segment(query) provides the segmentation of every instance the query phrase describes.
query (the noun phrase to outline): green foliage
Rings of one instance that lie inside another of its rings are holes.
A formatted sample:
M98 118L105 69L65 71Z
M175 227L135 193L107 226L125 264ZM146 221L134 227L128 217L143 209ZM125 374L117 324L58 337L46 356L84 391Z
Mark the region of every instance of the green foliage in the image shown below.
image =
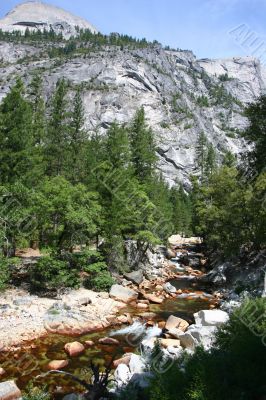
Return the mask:
M228 75L228 73L223 74L219 75L219 80L222 82L226 82L231 80L234 78L230 78Z
M26 392L23 393L22 400L49 400L51 399L51 395L49 393L46 388L44 388L34 387L32 383L27 386Z
M237 251L239 247L247 238L247 234L246 201L247 195L239 180L238 173L235 168L222 167L209 178L209 182L201 186L195 202L196 208L196 215L198 218L198 223L196 229L198 234L203 236L206 240L210 248L222 251L225 254L230 254Z
M208 352L199 347L192 356L186 356L174 362L165 373L155 372L155 376L151 381L150 386L143 397L148 400L159 400L163 399L172 400L211 400L215 399L220 400L226 399L231 400L239 399L248 400L263 397L266 389L265 382L265 370L260 366L266 363L266 349L264 344L266 323L265 321L266 303L264 299L249 300L232 314L228 323L219 329L215 346ZM156 366L158 358L156 354Z
M256 103L250 105L245 111L246 116L250 122L249 126L243 134L243 136L247 139L250 144L255 144L253 152L251 152L250 157L250 165L255 173L260 173L265 169L266 165L265 159L266 137L266 96L261 96Z
M77 271L71 269L69 265L66 261L59 260L58 258L54 258L50 256L40 258L36 265L30 269L30 280L33 290L55 290L61 287L77 287L79 284L79 280L78 276Z
M203 95L198 97L197 97L196 101L199 106L202 107L209 107L209 102L208 97L207 97Z
M105 262L100 262L92 264L84 268L84 271L90 275L85 279L84 284L85 287L98 291L109 291L110 287L113 285L114 281L111 275Z
M145 115L144 108L141 108L136 114L130 127L129 132L131 144L132 152L132 161L136 176L142 181L151 177L154 172L155 164L157 160L153 135L151 129L147 127L145 119Z
M0 292L6 289L7 286L10 278L10 272L9 267L12 262L1 256L0 259Z

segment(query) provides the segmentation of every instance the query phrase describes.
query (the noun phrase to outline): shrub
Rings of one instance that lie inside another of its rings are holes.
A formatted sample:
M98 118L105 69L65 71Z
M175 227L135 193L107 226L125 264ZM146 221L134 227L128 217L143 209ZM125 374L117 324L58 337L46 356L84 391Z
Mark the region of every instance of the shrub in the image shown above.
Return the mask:
M114 282L113 278L108 270L106 263L102 262L98 262L93 264L87 266L87 267L83 270L89 274L89 276L84 280L84 285L86 288L93 289L97 291L108 291Z
M10 260L7 259L3 257L0 257L0 291L2 291L6 289L8 282L10 278L10 269L9 271Z
M56 289L62 287L77 287L79 283L78 275L76 270L70 268L69 263L65 261L59 260L50 256L40 258L36 265L30 272L30 278L31 284L33 288L39 290Z
M211 351L206 351L202 348L198 348L192 356L185 355L180 359L175 361L165 373L156 373L144 398L152 400L176 400L178 392L178 400L234 400L239 399L243 400L262 399L266 392L266 375L264 366L266 365L266 303L265 299L257 299L248 301L232 314L228 323L221 327L217 333L216 342Z

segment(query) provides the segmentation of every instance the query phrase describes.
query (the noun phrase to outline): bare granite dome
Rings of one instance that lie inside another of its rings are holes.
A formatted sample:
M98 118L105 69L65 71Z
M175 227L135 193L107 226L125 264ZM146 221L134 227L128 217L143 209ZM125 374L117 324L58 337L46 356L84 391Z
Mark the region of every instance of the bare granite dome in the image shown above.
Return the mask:
M97 33L96 28L92 26L89 22L82 18L76 16L60 8L38 1L29 1L18 5L12 10L2 19L0 21L0 28L4 31L9 31L19 30L23 32L27 29L34 30L40 29L40 30L53 28L55 32L64 34L62 35L67 38L76 34L76 27L91 30L92 33Z

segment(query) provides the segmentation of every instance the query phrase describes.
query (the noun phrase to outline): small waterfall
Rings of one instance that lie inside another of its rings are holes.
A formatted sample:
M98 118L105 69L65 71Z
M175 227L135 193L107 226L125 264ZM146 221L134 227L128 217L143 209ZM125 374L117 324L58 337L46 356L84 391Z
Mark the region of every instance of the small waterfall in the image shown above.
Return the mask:
M136 321L131 325L129 326L116 331L112 331L110 334L110 336L128 335L133 334L131 335L141 336L145 333L146 329L146 328L141 322L137 321Z
M142 323L138 321L136 321L131 325L129 326L116 331L112 331L109 336L118 336L122 335L127 336L133 335L135 339L137 338L141 338L142 340L147 339L149 339L153 337L157 337L161 335L162 331L157 325L147 328L146 328L145 324Z

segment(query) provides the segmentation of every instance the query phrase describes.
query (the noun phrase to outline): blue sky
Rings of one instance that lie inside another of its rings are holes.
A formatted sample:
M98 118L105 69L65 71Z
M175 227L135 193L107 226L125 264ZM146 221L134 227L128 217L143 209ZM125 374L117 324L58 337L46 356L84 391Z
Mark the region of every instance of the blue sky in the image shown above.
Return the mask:
M243 55L251 55L252 51L248 46L240 46L228 32L240 25L245 24L250 30L255 32L259 40L266 44L266 0L154 0L45 0L48 3L62 7L69 11L86 19L96 26L103 33L117 32L129 34L140 38L145 37L150 40L156 39L162 43L175 48L190 49L200 58L222 58ZM1 0L0 7L0 18L20 1L14 0Z

